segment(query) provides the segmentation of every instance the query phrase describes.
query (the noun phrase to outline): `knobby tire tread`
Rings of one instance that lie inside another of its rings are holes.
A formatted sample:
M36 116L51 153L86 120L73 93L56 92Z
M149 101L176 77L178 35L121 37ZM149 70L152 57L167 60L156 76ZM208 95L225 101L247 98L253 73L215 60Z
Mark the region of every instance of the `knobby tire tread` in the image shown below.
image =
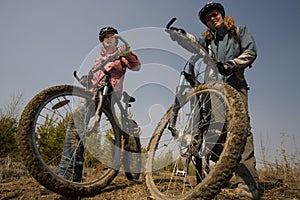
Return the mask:
M170 196L166 196L160 192L156 187L152 176L151 167L147 161L146 183L147 187L153 198L158 199L174 199L178 200L181 199L212 199L221 191L221 187L231 176L238 162L240 161L242 152L243 152L246 140L246 136L245 132L248 127L246 125L247 112L243 101L239 93L233 88L227 84L221 83L205 83L197 86L190 90L186 96L187 98L197 92L203 90L210 90L219 91L224 90L227 99L229 103L228 114L227 119L229 123L227 130L229 130L224 146L224 148L215 167L201 183L197 185L193 191L184 195L172 197ZM171 106L158 124L150 141L147 149L148 155L152 155L156 149L162 133L169 121L173 107Z
M138 172L126 172L126 170L130 171L130 160L125 156L124 155L123 162L123 163L125 171L126 178L131 181L132 180L138 180L140 176L140 173ZM142 165L141 167L142 159L141 146L140 139L139 137L135 137L134 140L136 144L137 149L136 147L135 151L139 153L139 157L138 160L139 158L138 164L140 169L139 170L140 172Z
M46 101L54 95L61 93L71 93L75 90L81 93L86 93L87 96L92 97L92 93L88 92L84 89L76 86L68 85L59 85L44 90L37 94L26 106L21 116L19 123L17 136L17 140L20 154L23 159L23 162L32 176L41 184L47 188L59 194L67 196L93 196L100 193L102 189L110 183L118 175L118 170L114 169L110 170L105 179L100 180L92 185L82 185L71 182L64 181L54 176L53 171L52 173L46 169L43 164L39 159L35 151L33 142L32 130L34 125L34 121L38 110L43 104ZM108 118L112 118L112 123L114 123L112 116L107 116ZM121 139L117 139L119 144ZM103 112L106 112L105 108Z

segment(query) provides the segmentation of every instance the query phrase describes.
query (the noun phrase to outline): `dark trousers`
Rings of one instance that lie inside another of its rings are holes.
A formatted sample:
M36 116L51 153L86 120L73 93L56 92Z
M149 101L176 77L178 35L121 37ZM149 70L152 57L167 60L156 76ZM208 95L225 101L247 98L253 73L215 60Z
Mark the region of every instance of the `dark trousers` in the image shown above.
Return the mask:
M241 160L237 167L235 175L236 177L236 183L243 183L249 186L250 185L254 186L254 187L258 188L258 180L259 182L258 175L256 169L256 161L254 153L254 150L253 135L251 131L250 121L250 117L248 117L248 123L247 125L249 126L248 131L244 134L247 134L247 139L244 150L242 154ZM248 114L248 90L246 89L242 89L238 90L242 97L246 107L247 112Z

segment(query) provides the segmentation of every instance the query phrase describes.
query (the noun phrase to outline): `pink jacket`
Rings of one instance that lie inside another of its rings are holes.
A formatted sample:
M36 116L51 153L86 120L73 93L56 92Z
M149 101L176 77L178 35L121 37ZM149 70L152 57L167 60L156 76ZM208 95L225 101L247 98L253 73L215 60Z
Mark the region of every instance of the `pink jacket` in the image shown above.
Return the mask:
M119 98L122 96L123 86L124 76L127 68L131 69L129 70L137 71L141 68L141 64L137 57L135 53L131 51L126 57L121 57L121 59L119 59L113 62L108 63L105 67L106 70L111 73L111 78L110 80L113 88ZM100 81L104 76L104 72L100 70L99 69L93 76L89 90L93 91L96 88L98 88L102 86L102 81ZM103 47L101 50L101 55L102 57L97 58L95 61L92 69L96 68L100 65L103 60L107 59L107 57L114 53L117 49L105 50Z

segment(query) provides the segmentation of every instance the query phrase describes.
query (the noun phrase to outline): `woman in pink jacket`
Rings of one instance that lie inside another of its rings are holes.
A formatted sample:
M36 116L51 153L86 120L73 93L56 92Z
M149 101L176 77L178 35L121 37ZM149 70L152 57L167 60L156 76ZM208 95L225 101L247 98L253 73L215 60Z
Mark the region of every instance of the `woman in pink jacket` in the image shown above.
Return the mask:
M125 52L125 46L124 45L119 48L117 47L118 43L118 39L114 35L119 33L116 29L112 27L105 27L100 30L99 35L99 39L102 44L101 51L101 57L97 58L94 63L92 70L98 67L105 60L111 55L117 51L121 51L126 53L121 58L113 62L108 63L105 67L106 70L111 73L111 77L110 81L114 90L118 97L121 97L123 86L124 77L127 68L134 71L139 71L141 64L136 55L133 51ZM104 71L98 70L93 76L90 84L88 89L93 90L102 86L102 79L104 75Z
M140 69L141 65L135 53L131 51L127 52L125 46L117 47L118 43L118 39L113 35L118 34L117 30L112 27L105 27L100 30L99 39L102 44L101 51L101 57L96 59L94 64L92 70L98 67L104 60L117 51L121 51L124 55L117 60L108 63L105 67L106 70L111 73L111 80L112 86L118 97L121 98L123 86L124 76L127 68L136 71ZM63 154L61 160L57 169L56 168L56 173L69 180L75 182L81 182L82 176L83 164L84 160L83 155L84 149L76 131L71 130L66 132ZM98 88L102 87L102 79L104 75L104 71L98 70L92 77L88 84L88 89L92 91Z

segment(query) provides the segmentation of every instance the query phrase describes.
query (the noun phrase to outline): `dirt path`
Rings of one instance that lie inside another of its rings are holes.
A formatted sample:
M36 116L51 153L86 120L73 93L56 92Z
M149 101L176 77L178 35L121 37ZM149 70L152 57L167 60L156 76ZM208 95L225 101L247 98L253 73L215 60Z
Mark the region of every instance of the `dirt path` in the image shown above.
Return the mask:
M82 199L91 200L101 199L122 200L128 199L133 200L147 200L149 195L144 184L143 178L138 181L128 181L124 176L118 176L112 183L103 190L101 194L94 197L88 198L84 198ZM11 199L21 199L28 200L35 199L56 200L60 199L60 195L53 193L46 196L40 196L40 185L35 179L31 178L23 178L21 179L5 183L1 183L0 188L0 200Z
M81 198L87 200L99 200L97 199L106 200L151 200L150 196L145 185L145 181L144 177L137 181L128 181L125 176L119 175L113 182L102 191L102 193L94 197L88 198ZM36 180L32 178L21 178L13 181L5 182L0 183L0 200L12 199L25 200L32 200L30 199L39 200L39 199L46 200L57 200L61 199L61 196L54 193L42 197L40 194L40 186ZM262 199L271 200L300 200L300 189L293 188L278 182L264 182L263 188L265 189L264 194ZM217 200L240 199L231 195L226 192L222 192L214 199Z

